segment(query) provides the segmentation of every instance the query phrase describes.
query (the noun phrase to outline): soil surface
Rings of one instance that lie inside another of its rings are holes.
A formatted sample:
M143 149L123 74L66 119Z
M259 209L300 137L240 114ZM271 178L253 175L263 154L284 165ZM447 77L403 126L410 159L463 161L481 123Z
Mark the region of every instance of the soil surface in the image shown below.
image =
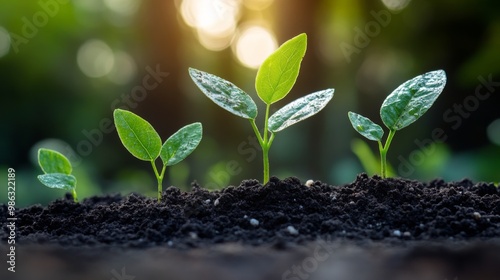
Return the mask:
M210 192L193 183L191 192L182 192L173 186L164 191L162 202L136 194L92 197L75 204L69 195L44 207L37 205L17 210L17 236L18 252L23 255L35 278L26 275L21 279L43 279L37 269L47 272L44 268L51 265L55 267L52 271L65 271L65 278L78 267L81 271L66 279L129 279L124 274L134 275L136 279L156 279L152 276L168 272L171 277L157 279L224 279L435 279L445 280L484 279L499 279L500 247L500 191L493 184L475 183L468 180L450 183L438 179L427 183L396 178L385 179L360 174L353 183L342 186L331 186L317 181L307 186L296 178L279 179L274 177L264 187L256 180L243 181L239 187L230 186L220 191ZM8 230L5 225L1 232L2 246L7 243ZM7 206L0 207L0 216L7 217ZM55 273L45 279L59 279Z

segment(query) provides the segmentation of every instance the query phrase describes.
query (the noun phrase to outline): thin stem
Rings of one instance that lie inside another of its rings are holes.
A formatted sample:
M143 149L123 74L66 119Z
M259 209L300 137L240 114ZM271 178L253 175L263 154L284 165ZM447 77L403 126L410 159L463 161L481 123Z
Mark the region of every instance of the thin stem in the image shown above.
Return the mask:
M382 178L386 178L387 176L387 165L386 156L391 143L396 131L394 130L390 130L389 133L388 138L387 136L386 142L383 148L381 143L379 140L379 145L381 161L381 174Z
M263 152L263 174L264 172L263 184L266 184L269 180L269 175L270 171L269 164L269 151L271 144L271 139L268 139L268 121L270 108L270 104L266 104L266 110L264 124L264 133L262 150ZM274 134L272 134L271 137L273 139Z
M74 187L72 190L72 195L75 203L78 203L78 200L76 190Z
M261 135L256 125L255 120L256 119L250 119L250 124L251 122L252 127L261 147L263 146L263 140Z
M158 202L162 201L161 200L162 194L162 183L165 170L166 166L164 166L161 172L161 174L159 174L154 160L151 160L151 164L153 168L153 170L157 179L158 184L157 191L158 189L157 198Z

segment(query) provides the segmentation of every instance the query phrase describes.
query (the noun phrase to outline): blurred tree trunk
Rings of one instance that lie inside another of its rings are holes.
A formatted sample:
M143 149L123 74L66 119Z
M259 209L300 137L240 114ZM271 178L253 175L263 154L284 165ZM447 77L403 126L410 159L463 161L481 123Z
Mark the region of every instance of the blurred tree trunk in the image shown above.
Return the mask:
M163 139L174 132L186 123L185 101L180 84L181 76L187 72L182 70L182 58L180 54L180 48L184 47L181 41L181 30L177 16L177 11L174 1L162 1L151 0L143 2L142 13L139 20L142 37L145 40L144 45L145 53L150 56L144 58L143 64L139 65L138 81L142 84L142 80L148 73L144 68L149 67L154 70L158 68L163 72L168 72L168 76L155 88L149 91L146 99L140 103L136 110L145 118L155 122L155 126Z
M308 38L308 49L301 66L301 70L296 84L285 102L280 102L278 107L282 107L287 103L305 95L332 86L327 84L322 84L321 73L324 73L324 64L321 60L320 54L316 46L319 41L319 32L317 16L317 12L321 7L321 1L288 0L276 2L276 21L275 23L278 40L281 43L303 32L307 34ZM308 120L310 124L301 126L300 134L304 136L304 149L300 150L294 150L298 157L296 164L295 170L300 170L305 174L317 178L323 173L324 167L321 160L317 160L324 154L324 148L319 140L324 135L323 126L319 125L326 118L326 114L322 113Z

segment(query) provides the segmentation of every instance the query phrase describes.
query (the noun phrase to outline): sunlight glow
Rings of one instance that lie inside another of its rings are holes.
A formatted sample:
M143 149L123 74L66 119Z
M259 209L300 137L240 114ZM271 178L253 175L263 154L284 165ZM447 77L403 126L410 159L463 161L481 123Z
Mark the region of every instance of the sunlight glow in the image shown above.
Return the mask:
M8 54L10 49L11 40L9 32L1 26L0 27L0 58Z
M263 10L267 8L272 4L274 0L244 0L243 3L248 9L254 10L258 11Z
M237 22L240 12L240 0L183 0L180 8L182 17L188 25L196 29L200 43L209 50L222 50L228 47L236 30Z
M112 50L107 44L100 40L92 39L84 43L79 49L77 55L77 62L79 67L84 74L89 77L95 78L102 77L110 73L113 68L115 62L114 55Z
M278 46L274 35L266 28L259 26L252 26L242 30L234 46L233 51L238 59L244 66L255 69L259 67L262 63L272 52L276 50Z

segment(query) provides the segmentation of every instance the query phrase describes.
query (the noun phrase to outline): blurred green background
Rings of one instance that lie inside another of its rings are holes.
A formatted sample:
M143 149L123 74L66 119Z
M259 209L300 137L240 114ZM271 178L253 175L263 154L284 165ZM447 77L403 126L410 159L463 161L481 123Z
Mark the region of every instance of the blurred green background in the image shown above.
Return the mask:
M180 164L168 169L164 187L174 185L187 190L193 180L210 189L239 184L243 179L262 178L261 152L252 145L253 132L248 122L221 109L211 102L194 85L186 72L189 66L229 79L260 102L253 89L256 69L261 61L281 43L302 32L308 33L308 48L296 86L286 98L272 106L273 111L304 94L331 87L336 89L334 99L321 113L278 134L270 151L271 174L279 177L296 176L302 180L315 179L337 185L353 181L357 173L365 171L350 146L360 153L369 148L378 155L376 143L359 142L360 136L352 128L347 117L347 111L356 111L381 124L378 110L385 97L400 84L413 77L431 70L444 69L448 76L447 87L429 112L414 124L396 134L388 156L394 170L399 176L427 181L437 177L449 181L470 178L476 181L498 182L500 177L500 2L492 0L467 1L463 0L416 1L406 0L176 0L58 0L18 1L0 0L0 56L1 124L0 155L1 185L7 186L7 167L16 168L17 206L47 202L62 195L61 191L46 189L35 177L41 172L36 162L36 150L40 147L54 148L67 155L73 163L80 199L95 194L134 191L154 196L155 182L149 163L136 160L122 146L112 124L112 110L119 107L131 110L151 122L164 140L185 124L200 121L204 124L204 138L196 151ZM3 187L0 202L6 202L6 187Z

